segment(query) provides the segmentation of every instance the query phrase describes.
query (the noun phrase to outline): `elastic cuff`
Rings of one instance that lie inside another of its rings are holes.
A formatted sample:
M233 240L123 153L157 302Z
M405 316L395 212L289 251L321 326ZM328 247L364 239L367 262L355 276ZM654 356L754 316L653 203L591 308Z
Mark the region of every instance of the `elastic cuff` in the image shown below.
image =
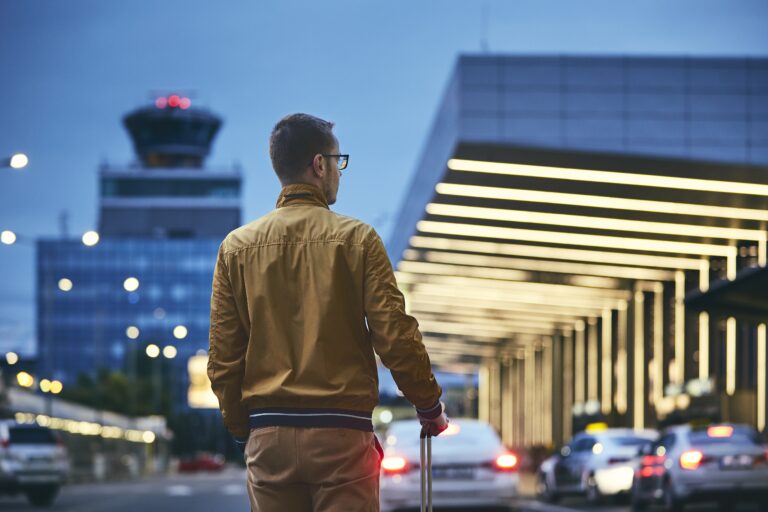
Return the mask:
M434 419L440 416L443 412L441 403L438 399L438 402L433 406L427 409L422 409L416 408L418 414L421 418L428 419Z

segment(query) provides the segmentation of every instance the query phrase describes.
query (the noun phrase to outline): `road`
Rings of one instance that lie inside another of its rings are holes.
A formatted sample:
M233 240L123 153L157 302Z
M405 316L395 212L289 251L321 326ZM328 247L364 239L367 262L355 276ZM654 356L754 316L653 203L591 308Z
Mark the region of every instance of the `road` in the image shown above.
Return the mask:
M245 480L244 470L227 470L220 473L168 476L154 480L101 484L73 485L64 487L53 506L47 510L54 512L166 512L173 511L196 512L225 511L249 511L249 506L244 484ZM0 512L8 512L40 510L29 505L23 496L12 497L2 496L0 500Z
M180 510L185 512L236 511L248 512L249 506L244 484L245 477L244 470L229 469L221 473L167 476L151 480L102 484L72 485L65 487L50 510L54 512L163 512ZM556 505L540 503L532 499L521 498L509 507L510 512L628 512L630 507L623 505L609 505L598 507L590 507L581 499L567 499ZM38 510L27 503L23 496L12 497L0 496L0 512L18 512ZM690 507L690 511L716 511L717 507ZM738 507L737 512L757 511L756 507Z

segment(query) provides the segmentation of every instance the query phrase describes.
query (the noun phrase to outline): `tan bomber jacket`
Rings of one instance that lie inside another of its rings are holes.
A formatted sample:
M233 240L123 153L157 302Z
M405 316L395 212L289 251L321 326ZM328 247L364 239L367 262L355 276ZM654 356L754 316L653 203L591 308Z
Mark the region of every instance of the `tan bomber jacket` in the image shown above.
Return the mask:
M299 184L284 187L272 212L229 233L220 247L213 279L208 374L221 409L226 428L236 437L246 438L250 428L273 424L362 428L370 424L370 413L378 402L378 379L374 350L408 400L421 410L433 408L441 396L416 320L405 313L405 305L381 239L369 224L331 212L322 191L313 185Z

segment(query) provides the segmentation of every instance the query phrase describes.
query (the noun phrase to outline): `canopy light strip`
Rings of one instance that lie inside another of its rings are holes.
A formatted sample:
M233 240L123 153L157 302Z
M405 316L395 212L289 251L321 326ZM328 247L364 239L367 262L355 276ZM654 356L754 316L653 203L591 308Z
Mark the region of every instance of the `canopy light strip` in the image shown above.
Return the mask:
M515 282L533 282L532 274L515 270L459 265L455 265L416 261L401 261L398 266L399 271L419 274L440 275L458 277L467 277ZM588 288L620 288L621 282L617 279L605 277L574 275L568 275L562 278L563 284Z
M462 285L454 283L439 283L428 282L421 284L412 284L412 290L408 293L408 297L418 297L422 294L431 295L440 295L455 299L492 300L500 303L519 304L534 304L546 306L550 305L586 309L596 309L601 310L605 307L614 307L616 302L620 299L595 296L575 295L528 292L517 292L492 289L479 287Z
M545 308L537 304L529 304L511 301L485 300L480 299L474 300L468 306L466 299L441 295L419 294L408 294L409 301L407 305L411 311L417 311L421 308L440 306L453 310L457 307L473 308L504 313L511 313L540 314L546 316L558 316L575 319L593 314L595 309L576 306L550 304Z
M428 214L444 216L485 220L496 220L508 222L538 224L556 226L564 226L578 228L643 233L710 238L718 238L730 240L745 240L758 241L765 240L766 235L765 231L681 224L653 222L588 216L535 212L516 210L430 203L425 207Z
M633 199L604 196L551 192L531 190L445 183L440 183L435 187L438 193L444 195L551 204L555 204L608 209L709 217L716 217L743 220L768 221L768 209L751 209L686 203Z
M427 274L398 271L396 275L399 282L420 285L426 284L452 286L458 286L478 289L489 293L493 291L504 295L537 293L551 296L565 296L577 298L605 298L609 297L617 300L625 298L629 295L626 290L610 289L600 289L570 285L532 282L503 281L499 280L439 274ZM460 293L464 290L456 290Z
M462 240L433 237L413 236L410 240L410 246L415 248L454 251L462 251L496 255L503 255L575 261L597 262L607 264L688 270L699 270L701 265L700 259L696 259L603 251L596 251L502 243Z
M467 254L436 251L419 251L411 249L405 251L404 258L413 261L422 259L429 262L486 267L506 268L527 271L587 275L654 281L665 281L673 279L676 274L672 271L666 271L642 268L622 267L616 266L527 259L506 257Z
M417 228L420 232L484 238L516 240L534 242L595 247L616 248L631 250L724 257L734 257L738 254L736 247L657 240L653 239L639 239L623 237L617 237L532 230L430 221L421 221L417 223Z
M768 185L757 183L739 182L631 173L545 166L456 159L449 159L448 168L455 171L468 172L474 172L515 176L603 183L710 192L740 194L758 196L768 196Z

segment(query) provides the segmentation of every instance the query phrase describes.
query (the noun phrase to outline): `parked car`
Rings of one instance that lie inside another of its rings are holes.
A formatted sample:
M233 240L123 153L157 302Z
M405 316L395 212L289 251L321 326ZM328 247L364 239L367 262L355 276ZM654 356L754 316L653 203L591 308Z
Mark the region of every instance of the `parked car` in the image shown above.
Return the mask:
M66 481L70 468L67 452L57 434L49 429L35 425L22 424L9 420L1 420L0 425L0 492L10 494L24 493L34 506L48 506L53 503L61 487Z
M506 506L517 493L519 457L504 447L498 435L488 423L469 419L452 419L448 429L432 440L433 505L440 508L461 508L484 506ZM415 420L403 420L392 423L386 433L384 445L384 456L381 467L381 507L383 512L387 512L403 508L417 508L420 504L420 423Z
M642 451L641 461L635 473L632 497L632 510L645 510L649 504L662 503L669 512L681 512L686 504L694 502L720 502L720 510L728 510L738 501L759 501L762 505L760 510L768 510L768 453L755 429L747 425L731 424L716 424L702 427L687 425L671 427L663 432L660 438Z
M592 503L597 503L607 497L629 496L632 488L634 468L637 464L637 454L640 447L656 439L659 434L653 430L637 430L617 428L593 432L585 432L578 434L557 454L549 458L542 463L538 472L537 489L539 496L546 501L553 502L566 495L583 495Z
M225 463L225 459L223 455L206 453L200 453L192 457L182 459L179 461L178 472L219 471L223 470Z

